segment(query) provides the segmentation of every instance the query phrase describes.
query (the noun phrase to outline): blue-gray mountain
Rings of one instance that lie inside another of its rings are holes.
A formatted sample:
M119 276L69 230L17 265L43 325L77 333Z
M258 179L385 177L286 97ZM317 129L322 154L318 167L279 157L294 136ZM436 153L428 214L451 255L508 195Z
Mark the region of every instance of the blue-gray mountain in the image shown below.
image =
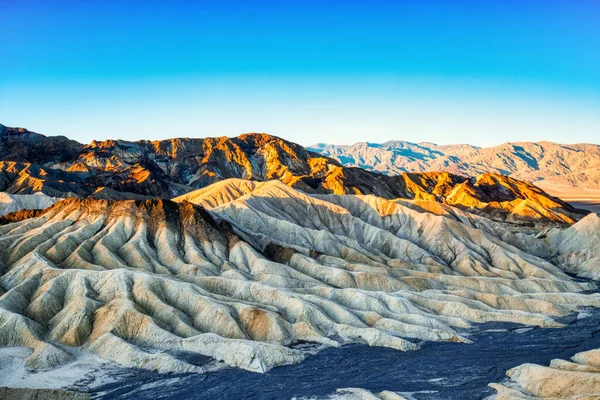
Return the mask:
M351 145L334 145L321 143L308 147L308 150L336 159L345 166L353 166L390 175L395 175L406 172L443 171L466 176L476 176L485 172L507 175L517 179L535 183L540 182L589 188L600 188L600 145L583 143L579 144L562 144L550 142L511 142L492 147L482 148L466 144L450 145L437 145L429 142L413 143L402 141L389 141L382 144L362 142Z

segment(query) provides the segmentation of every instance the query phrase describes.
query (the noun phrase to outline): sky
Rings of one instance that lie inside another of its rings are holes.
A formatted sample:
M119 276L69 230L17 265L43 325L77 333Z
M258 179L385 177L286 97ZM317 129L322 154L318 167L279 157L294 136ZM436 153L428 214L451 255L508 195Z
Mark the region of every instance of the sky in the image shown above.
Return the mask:
M441 144L464 143L486 146L511 141L600 142L600 1L590 0L364 1L215 1L60 1L1 0L0 124L18 126L49 135L64 135L82 142L111 138L132 140L183 137L233 136L246 132L266 132L305 145L321 142L343 144L392 140L427 141Z

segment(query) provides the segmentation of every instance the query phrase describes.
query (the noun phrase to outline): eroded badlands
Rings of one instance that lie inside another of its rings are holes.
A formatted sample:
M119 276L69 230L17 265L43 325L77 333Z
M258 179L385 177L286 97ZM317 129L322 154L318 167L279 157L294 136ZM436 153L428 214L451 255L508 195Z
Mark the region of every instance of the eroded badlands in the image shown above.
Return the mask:
M307 354L294 344L310 342L332 347L353 340L404 351L417 350L422 341L470 341L459 332L477 322L504 321L543 327L562 327L555 317L568 315L585 306L600 307L600 295L591 292L595 284L573 280L565 271L587 277L597 277L596 260L599 254L598 215L592 214L566 230L555 228L533 236L514 232L505 225L437 203L416 205L369 196L308 195L277 181L259 183L232 178L171 201L120 201L67 199L59 202L38 216L0 226L0 345L32 347L26 367L36 370L51 369L71 361L87 351L121 365L161 371L202 372L183 353L201 354L250 371L264 372L276 366L300 362Z

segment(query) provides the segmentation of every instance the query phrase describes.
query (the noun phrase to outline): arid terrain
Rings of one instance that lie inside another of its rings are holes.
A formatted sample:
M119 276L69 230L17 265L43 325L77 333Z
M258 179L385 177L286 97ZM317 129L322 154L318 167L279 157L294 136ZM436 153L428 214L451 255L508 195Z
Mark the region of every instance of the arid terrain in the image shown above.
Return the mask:
M408 172L445 171L460 175L473 177L485 173L497 173L533 183L548 193L572 204L573 206L595 212L600 212L600 146L593 144L563 144L548 142L538 142L506 143L498 146L482 148L469 145L438 145L426 142L420 143L413 143L401 141L391 141L382 144L370 143L357 143L353 145L331 145L321 143L307 147L309 150L335 159L345 166L354 166L389 175L397 175Z
M561 188L552 194L575 192L572 195L579 196L578 191L594 191L600 188L600 145L585 143L573 144L564 144L549 142L529 142L507 143L496 146L482 148L466 144L452 145L437 145L429 142L415 143L400 141L391 141L379 144L362 142L351 145L342 145L318 144L307 147L312 151L335 159L345 166L355 166L389 175L396 175L406 172L445 171L465 176L475 176L485 173L497 173L533 183L549 191L554 187ZM593 198L596 205L597 194Z
M146 1L0 0L0 273L0 400L600 400L600 1L558 1L405 0L401 1Z
M103 383L100 370L203 376L231 367L262 374L282 366L301 365L316 354L358 343L402 353L428 349L437 342L473 347L486 324L518 326L526 334L532 329L566 331L580 315L600 307L600 297L596 282L600 277L600 216L565 203L557 186L540 187L493 171L467 177L447 172L426 172L386 175L349 166L279 138L263 134L247 134L234 138L174 139L156 142L105 141L85 145L60 137L47 137L17 128L3 128L0 146L2 195L0 225L0 336L1 386L69 388L107 398L120 398L117 392L96 391ZM529 364L525 353L508 373L510 381L487 381L474 391L497 390L500 398L591 398L600 392L598 350L573 353L573 361L553 361L550 366ZM345 396L376 396L368 390L338 387ZM378 391L379 398L400 398L398 393ZM581 190L578 206L592 189ZM72 371L54 381L55 371Z
M143 199L158 198L169 199L229 178L238 178L256 181L278 180L290 186L308 193L323 194L371 194L388 199L429 200L458 207L499 220L515 223L573 223L585 214L559 199L549 195L532 184L496 173L484 173L472 178L445 172L402 173L396 176L386 175L354 167L345 167L335 160L309 151L297 144L267 134L245 134L234 138L176 139L131 142L111 140L84 145L61 136L49 137L20 128L9 128L2 126L0 137L0 190L15 195L42 193L52 197L69 197L107 199Z
M583 188L567 185L554 184L542 181L535 184L553 196L558 197L575 207L598 213L600 212L600 188Z

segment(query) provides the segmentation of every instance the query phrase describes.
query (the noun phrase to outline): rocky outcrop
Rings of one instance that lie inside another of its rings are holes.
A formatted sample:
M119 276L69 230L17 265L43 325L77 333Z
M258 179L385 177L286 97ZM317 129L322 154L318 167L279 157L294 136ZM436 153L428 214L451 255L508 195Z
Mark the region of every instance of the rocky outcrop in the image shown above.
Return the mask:
M506 384L490 384L498 393L496 398L500 400L517 399L530 400L553 399L600 399L600 348L575 354L570 361L558 359L553 359L548 367L534 364L524 364L511 369L507 372L510 382Z
M68 362L74 357L69 347L85 345L88 350L105 358L125 365L162 371L202 371L200 368L167 354L168 350L197 352L249 370L264 371L278 365L301 361L303 354L281 345L290 342L289 325L270 310L239 302L227 303L209 281L203 283L199 281L233 267L228 261L230 246L235 246L235 237L225 228L219 227L207 213L189 204L181 206L164 201L122 202L71 199L61 201L39 217L7 225L0 229L0 241L7 246L0 256L6 262L0 284L3 295L0 299L0 341L3 346L29 346L35 350L26 362L30 369L49 369ZM166 353L147 352L143 348L159 349Z
M10 195L6 193L0 192L0 217L10 213L22 210L38 210L46 208L55 203L59 199L50 197L42 193L38 193L31 195Z
M580 221L567 229L553 229L543 235L547 248L552 250L547 253L554 262L561 265L567 272L591 279L600 280L600 215L596 213L591 213Z
M470 342L460 332L474 322L503 321L546 327L561 327L556 317L567 315L584 306L600 307L600 296L588 293L595 285L572 280L559 266L527 251L531 247L542 253L543 239L530 237L526 239L487 219L457 210L447 216L418 211L399 203L374 196L308 195L278 181L260 182L228 179L173 202L160 200L119 201L66 199L32 217L0 226L0 345L32 347L33 352L26 361L28 369L50 369L69 362L85 351L122 365L166 372L173 371L200 372L204 368L177 354L201 354L241 368L261 372L277 366L301 361L307 353L293 344L304 341L334 347L349 340L406 351L418 349L422 341Z
M82 151L83 145L75 141L62 136L56 136L48 137L28 130L23 128L17 128L7 127L0 124L0 159L21 162L27 162L37 164L42 164L50 160L54 162L61 162L70 160L76 157Z
M475 178L470 178L445 172L405 173L393 177L356 168L347 168L335 160L309 151L297 144L267 134L246 134L233 138L176 139L131 142L110 140L81 145L63 138L49 138L17 128L9 128L10 134L0 135L0 168L0 190L10 193L26 194L40 192L56 197L68 197L73 196L120 200L124 199L171 198L209 185L224 179L237 178L254 181L279 180L287 185L308 193L374 195L389 199L399 198L434 201L461 207L503 221L522 224L541 223L570 224L578 220L584 213L530 184L497 174L484 174ZM54 150L57 142L66 149L59 157ZM50 149L47 153L43 152L46 141Z

